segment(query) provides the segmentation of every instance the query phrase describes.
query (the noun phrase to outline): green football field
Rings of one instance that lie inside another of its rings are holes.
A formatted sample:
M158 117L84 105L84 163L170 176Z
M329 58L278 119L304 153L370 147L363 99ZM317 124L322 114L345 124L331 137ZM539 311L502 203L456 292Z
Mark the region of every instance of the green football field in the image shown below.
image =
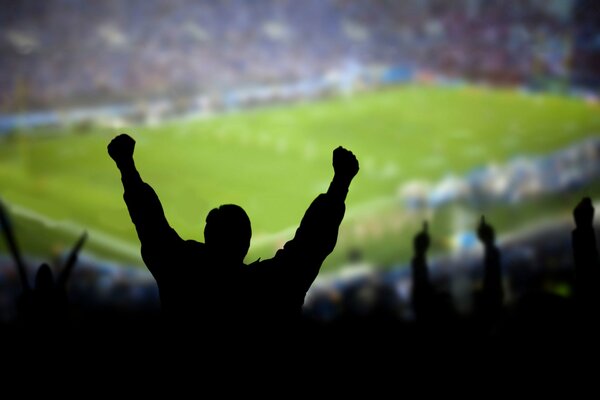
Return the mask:
M347 198L347 214L341 228L339 245L327 261L326 269L342 265L349 248L361 248L369 260L381 263L408 261L411 238L423 218L430 218L435 249L443 249L454 226L450 214L412 215L405 212L396 194L402 185L413 180L437 181L449 173L459 174L492 161L502 163L517 155L543 155L600 133L600 107L582 100L546 94L533 95L516 91L472 87L450 88L413 85L308 103L274 107L206 118L187 118L151 126L131 126L123 129L99 128L22 132L0 140L0 195L11 211L21 245L27 253L48 257L73 242L84 229L91 235L85 248L90 254L123 263L141 265L137 238L123 202L119 173L105 150L110 139L122 131L136 138L136 164L144 180L153 186L162 201L168 220L183 238L203 240L204 218L211 208L228 202L243 206L253 223L253 242L247 262L259 257L268 258L287 240L291 238L306 208L315 196L326 190L332 176L331 153L339 144L355 152L361 167ZM520 209L469 210L470 216L485 212L501 231L513 229L535 217L567 212L579 194L557 197L522 205Z

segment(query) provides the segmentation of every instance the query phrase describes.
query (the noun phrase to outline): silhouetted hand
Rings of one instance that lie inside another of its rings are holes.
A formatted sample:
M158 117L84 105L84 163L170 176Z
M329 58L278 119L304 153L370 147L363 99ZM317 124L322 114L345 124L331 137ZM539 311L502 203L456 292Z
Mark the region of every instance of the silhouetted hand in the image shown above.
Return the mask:
M584 197L575 208L573 212L574 218L577 228L588 228L593 226L594 212L594 208L591 201L590 197Z
M110 156L118 165L130 160L133 158L134 149L135 145L135 140L126 134L120 134L111 141L108 146L108 152Z
M480 240L486 245L493 245L495 238L495 234L494 230L491 225L487 224L484 216L482 216L478 228L477 233Z
M357 174L359 169L359 165L358 161L355 156L352 152L340 146L334 150L333 155L333 166L335 175L346 180L350 181Z
M430 237L428 233L428 226L427 221L423 221L423 227L422 231L417 234L414 238L414 250L417 255L424 255L428 249L430 244Z

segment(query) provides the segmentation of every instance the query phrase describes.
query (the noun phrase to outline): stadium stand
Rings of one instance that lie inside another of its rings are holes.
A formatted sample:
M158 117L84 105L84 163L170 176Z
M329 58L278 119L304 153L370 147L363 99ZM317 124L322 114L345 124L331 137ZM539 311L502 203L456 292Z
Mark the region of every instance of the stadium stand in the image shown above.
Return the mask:
M449 3L431 0L392 2L313 0L302 2L265 0L228 2L176 0L165 4L159 1L99 2L53 0L42 3L26 1L9 4L0 11L0 57L5 74L0 78L0 109L5 113L88 104L102 105L169 97L174 94L209 108L215 97L227 100L229 91L261 86L298 84L303 88L296 93L309 92L323 80L352 81L357 72L381 65L390 67L379 79L388 82L402 80L431 71L448 77L536 86L544 80L568 80L571 51L570 32L572 11L566 2L523 1L509 4L499 1L456 1ZM270 94L278 98L287 96L284 91Z
M479 167L460 177L449 175L437 183L421 182L407 182L398 191L400 198L408 209L415 210L424 208L435 209L446 205L459 203L476 205L491 204L518 204L533 198L538 198L545 195L566 193L583 188L600 177L600 140L594 136L551 154L539 157L530 157L523 155L514 158L505 165L492 164Z
M6 73L0 74L0 134L24 127L110 121L116 126L123 120L140 122L199 112L210 113L306 99L408 81L433 82L444 85L475 84L518 87L525 92L541 89L585 96L597 104L597 84L600 72L595 66L597 31L585 28L597 21L566 1L436 0L381 1L343 0L268 0L242 1L143 0L119 1L50 0L13 2L0 8L0 66ZM431 301L440 328L455 330L445 339L518 336L525 331L535 338L549 332L552 338L570 339L573 315L591 319L589 310L581 310L581 298L594 305L596 298L582 282L582 262L597 263L590 254L598 243L589 225L583 231L576 214L577 235L569 236L573 223L567 220L498 238L483 251L474 232L460 236L454 252L425 257L430 243L421 246L413 264L400 260L390 265L361 265L359 255L340 275L319 277L307 295L304 308L307 326L387 328L399 340L421 334L418 313L414 306L415 271L426 272L420 281ZM502 165L484 165L461 176L451 175L437 182L416 181L398 189L398 198L410 211L433 210L457 203L519 205L548 193L574 193L600 177L600 140L593 138L543 157L519 156ZM159 294L155 281L147 271L82 254L72 274L68 288L75 326L153 325L159 317ZM11 327L17 315L16 303L22 283L14 259L0 254L0 330ZM502 310L493 322L479 320L480 302L490 284L484 276L494 262L489 255L496 247L502 257L494 260L501 270ZM27 257L28 274L34 277L38 266L49 260ZM61 252L50 265L62 265L68 255ZM581 258L582 246L572 245L582 238L588 253ZM571 35L576 21L585 21L578 26L574 42Z

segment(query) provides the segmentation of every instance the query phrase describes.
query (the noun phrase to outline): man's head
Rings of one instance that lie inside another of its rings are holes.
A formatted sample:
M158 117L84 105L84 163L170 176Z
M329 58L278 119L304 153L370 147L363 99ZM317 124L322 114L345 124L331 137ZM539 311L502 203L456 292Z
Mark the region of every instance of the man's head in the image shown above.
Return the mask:
M35 286L36 291L43 292L48 292L52 290L54 286L54 279L53 274L48 264L44 263L39 268L36 274L35 279Z
M238 262L242 262L248 251L250 245L251 233L251 224L248 216L242 208L236 205L226 204L214 209L210 211L206 219L206 225L204 231L205 242L207 246L225 261Z

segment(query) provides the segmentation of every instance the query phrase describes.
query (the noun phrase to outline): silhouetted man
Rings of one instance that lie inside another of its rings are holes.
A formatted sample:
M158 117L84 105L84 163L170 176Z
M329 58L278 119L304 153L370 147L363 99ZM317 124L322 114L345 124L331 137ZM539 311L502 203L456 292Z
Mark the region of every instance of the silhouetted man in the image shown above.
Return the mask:
M482 300L485 313L491 318L497 318L502 308L504 295L502 284L502 277L500 252L495 242L495 232L492 226L487 223L482 215L477 231L478 237L484 247L484 272Z
M413 239L414 255L411 263L412 271L412 280L413 284L411 296L412 306L415 313L416 320L420 324L427 321L431 318L433 298L433 289L430 282L426 256L430 243L430 239L427 222L424 222L422 231L417 234Z
M431 243L431 237L429 233L428 223L425 220L421 231L414 236L413 241L414 255L411 262L412 272L412 287L411 300L413 309L415 314L415 318L418 335L415 339L429 341L438 335L440 331L444 331L447 338L453 337L456 328L455 324L456 320L456 316L453 303L450 294L435 287L431 279L427 258L427 253Z
M600 306L600 295L598 292L598 287L600 280L600 258L598 251L596 237L593 223L594 221L594 208L590 197L585 197L578 204L573 211L573 215L576 227L572 232L572 242L575 270L576 297L579 311L584 319L589 319L589 321L583 321L591 325L596 325L596 315Z
M500 323L503 309L504 293L502 285L501 254L499 249L496 244L496 237L494 229L485 219L482 214L477 230L477 234L484 250L484 261L483 282L482 289L476 293L475 313L480 327L486 334L490 334Z
M157 282L164 314L172 325L187 328L201 325L209 334L212 328L257 322L257 328L266 324L296 321L300 318L305 295L317 275L324 260L334 249L337 239L338 229L345 212L345 199L351 182L359 169L358 161L351 152L341 147L333 151L334 176L327 192L318 196L306 212L294 238L285 244L272 259L260 261L247 265L242 262L250 246L251 226L248 216L240 206L224 205L209 211L204 229L205 243L192 240L183 240L168 223L159 199L153 189L141 179L133 160L135 142L129 135L123 134L113 139L108 146L108 151L120 170L124 189L124 198L141 243L142 258Z

